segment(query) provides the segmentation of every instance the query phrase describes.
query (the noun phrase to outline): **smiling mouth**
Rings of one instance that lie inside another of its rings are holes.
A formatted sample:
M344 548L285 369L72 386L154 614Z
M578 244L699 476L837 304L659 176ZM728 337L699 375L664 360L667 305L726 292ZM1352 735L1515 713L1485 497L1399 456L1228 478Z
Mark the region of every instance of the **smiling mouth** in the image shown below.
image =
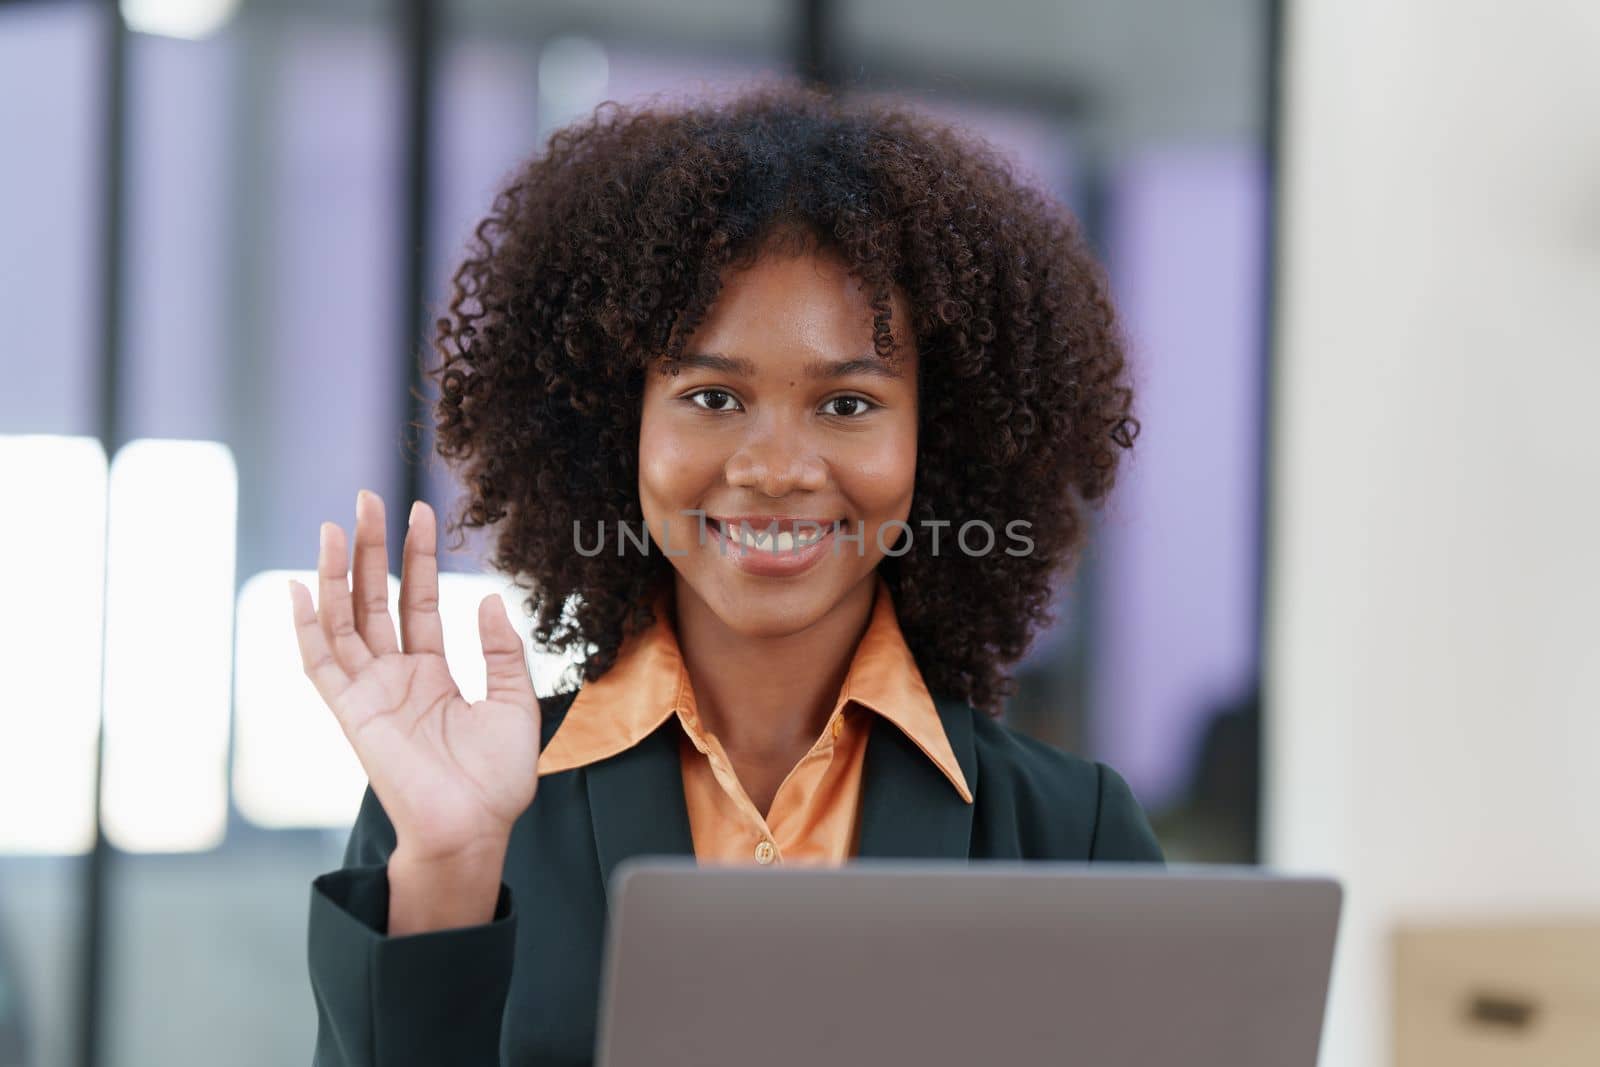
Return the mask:
M708 515L705 520L728 542L744 548L774 553L790 553L810 548L848 521L843 518L826 519L786 518L722 518Z

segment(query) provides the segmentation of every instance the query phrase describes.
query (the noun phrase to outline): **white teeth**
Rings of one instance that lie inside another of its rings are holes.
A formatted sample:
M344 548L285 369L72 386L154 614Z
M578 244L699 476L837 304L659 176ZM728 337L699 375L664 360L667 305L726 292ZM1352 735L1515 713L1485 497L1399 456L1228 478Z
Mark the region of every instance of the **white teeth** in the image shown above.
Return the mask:
M811 530L798 539L793 532L785 530L772 531L766 528L754 528L741 523L737 529L737 539L745 547L780 553L794 552L797 547L806 548L816 543L829 531L825 529Z

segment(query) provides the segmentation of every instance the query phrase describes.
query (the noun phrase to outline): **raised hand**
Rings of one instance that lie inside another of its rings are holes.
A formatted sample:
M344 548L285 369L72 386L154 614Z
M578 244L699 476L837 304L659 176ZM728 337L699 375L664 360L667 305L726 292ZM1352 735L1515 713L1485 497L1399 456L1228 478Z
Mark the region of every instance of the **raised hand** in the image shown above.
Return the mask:
M344 532L334 522L321 525L318 563L319 603L314 607L308 589L290 581L293 617L304 670L341 725L396 832L397 847L390 864L392 889L397 865L431 872L440 886L463 881L463 872L493 869L496 886L513 822L530 806L536 790L540 732L539 709L520 640L497 594L480 601L478 619L487 679L486 699L468 704L446 667L439 612L436 519L430 506L415 503L404 547L399 601L401 638L398 642L387 604L388 570L383 504L377 495L363 490L357 497L354 564L348 586Z

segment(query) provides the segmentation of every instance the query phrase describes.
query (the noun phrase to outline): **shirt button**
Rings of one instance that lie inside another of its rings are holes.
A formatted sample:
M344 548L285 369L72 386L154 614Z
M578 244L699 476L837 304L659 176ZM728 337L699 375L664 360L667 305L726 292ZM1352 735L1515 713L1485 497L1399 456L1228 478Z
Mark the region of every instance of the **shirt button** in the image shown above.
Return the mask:
M763 840L756 845L755 852L756 863L763 865L770 865L775 857L775 849L771 841Z
M843 716L835 718L832 727L832 735L836 740L841 735L843 727Z

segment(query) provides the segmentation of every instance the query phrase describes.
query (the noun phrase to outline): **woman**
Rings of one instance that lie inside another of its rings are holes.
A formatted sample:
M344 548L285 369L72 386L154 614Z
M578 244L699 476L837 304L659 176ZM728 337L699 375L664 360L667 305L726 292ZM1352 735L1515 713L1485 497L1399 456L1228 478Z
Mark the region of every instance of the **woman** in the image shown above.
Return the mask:
M1062 207L1017 181L989 150L897 106L856 104L781 87L675 111L604 108L514 175L481 225L438 329L438 446L470 491L458 526L496 529L494 565L528 585L536 639L549 649L586 652L567 693L536 699L519 638L496 596L478 609L488 696L469 707L445 669L437 611L436 517L416 503L403 551L398 637L388 611L382 501L359 495L351 568L339 526L322 525L319 615L304 587L290 585L304 668L337 717L370 778L342 868L313 882L309 965L319 1013L318 1065L587 1063L592 1054L607 875L626 856L683 853L707 862L840 863L854 856L1158 861L1162 854L1130 790L1113 771L1014 734L994 718L1010 687L1008 670L1048 618L1053 584L1077 559L1088 505L1103 500L1138 427L1105 280Z

